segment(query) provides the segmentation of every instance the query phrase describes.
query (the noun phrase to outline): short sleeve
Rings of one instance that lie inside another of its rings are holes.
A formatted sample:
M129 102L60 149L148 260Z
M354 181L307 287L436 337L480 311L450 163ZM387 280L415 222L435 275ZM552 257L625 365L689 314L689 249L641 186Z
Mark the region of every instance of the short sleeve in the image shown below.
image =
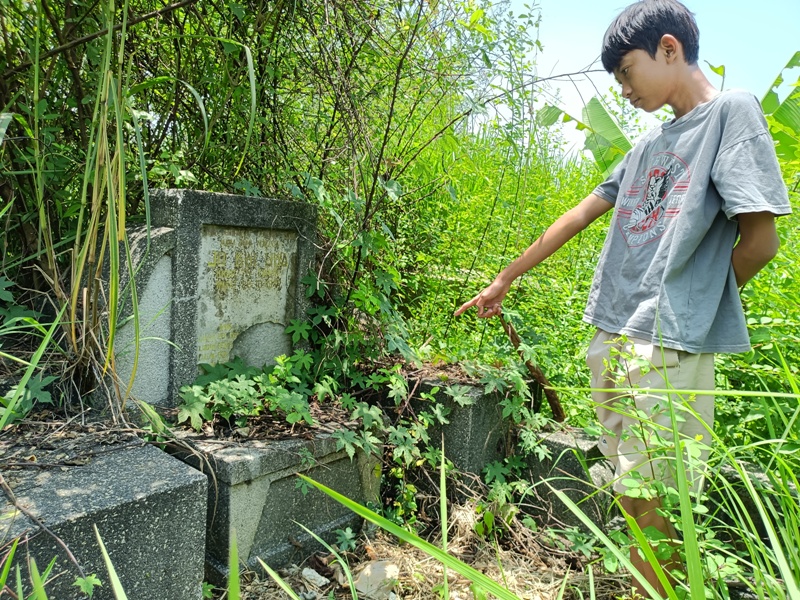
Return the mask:
M729 219L739 214L754 212L770 212L777 216L791 214L791 208L772 139L760 108L757 102L742 104L729 118L730 128L735 135L723 135L723 140L711 171L711 178L722 199L722 209Z
M594 194L608 201L612 204L616 204L617 199L621 184L625 174L632 152L628 152L623 159L605 181L596 187L593 191Z

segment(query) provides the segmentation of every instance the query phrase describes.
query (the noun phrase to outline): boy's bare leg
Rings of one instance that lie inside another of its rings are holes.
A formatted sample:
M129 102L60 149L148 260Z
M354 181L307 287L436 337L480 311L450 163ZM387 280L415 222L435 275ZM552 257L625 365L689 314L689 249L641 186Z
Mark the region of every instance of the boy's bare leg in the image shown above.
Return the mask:
M636 520L639 527L643 530L648 527L652 526L665 535L668 539L673 540L677 539L677 534L671 522L655 510L661 507L661 502L658 498L647 500L625 496L620 496L620 503L625 511ZM646 559L636 548L631 547L631 561L633 565L658 592L662 597L666 597L666 592L659 580L654 569ZM672 585L674 581L670 574L671 570L683 568L676 551L669 559L659 562L667 575L669 581ZM646 598L650 596L634 576L633 581L634 596L639 595Z

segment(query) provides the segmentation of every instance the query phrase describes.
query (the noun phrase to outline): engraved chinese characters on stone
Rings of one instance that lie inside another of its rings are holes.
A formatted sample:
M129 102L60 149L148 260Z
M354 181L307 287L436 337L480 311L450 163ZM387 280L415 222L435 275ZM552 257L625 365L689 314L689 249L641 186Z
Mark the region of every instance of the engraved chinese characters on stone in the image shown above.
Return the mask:
M228 361L235 355L243 357L249 364L260 365L272 362L275 356L291 352L291 343L284 330L293 317L297 274L297 233L292 231L203 225L201 235L198 287L197 338L198 363L216 364Z

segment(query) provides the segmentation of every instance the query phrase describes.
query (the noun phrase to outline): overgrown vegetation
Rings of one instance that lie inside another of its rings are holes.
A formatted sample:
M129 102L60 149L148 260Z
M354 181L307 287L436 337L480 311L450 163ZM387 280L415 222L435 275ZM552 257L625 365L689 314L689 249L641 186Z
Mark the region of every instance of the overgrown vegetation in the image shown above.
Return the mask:
M265 410L279 413L291 424L311 424L310 402L340 407L363 427L337 433L342 450L382 452L386 455L384 516L408 529L419 528L415 469L439 465L442 457L427 428L448 422L446 409L429 395L421 411L410 411L407 365L460 363L466 372L502 398L504 412L517 430L520 447L485 473L491 493L480 505L479 535L494 542L516 513L515 503L528 494L521 456L544 457L532 434L546 419L531 410L531 387L501 327L496 322L452 321L451 312L597 183L626 150L638 127L613 96L589 102L583 115L567 116L543 99L546 82L536 78L538 9L512 16L500 3L453 0L396 2L391 0L264 0L250 4L180 1L166 6L146 0L96 3L4 0L0 17L0 214L4 229L0 290L0 430L26 416L38 402L68 415L90 394L103 398L112 418L123 422L130 383L114 376L114 343L123 304L138 305L135 286L125 286L120 273L132 270L125 229L129 223L149 224L149 190L154 187L182 187L288 198L319 207L319 263L302 281L313 305L305 320L293 322L287 332L303 347L265 371L235 363L207 366L201 379L183 389L180 419L198 428L215 414L238 427ZM780 219L781 255L742 291L754 351L717 359L719 465L749 461L766 469L773 491L759 510L787 521L773 529L769 548L752 532L755 524L723 482L733 526L716 514L675 517L684 534L696 534L707 558L698 568L706 581L757 574L759 589L781 598L780 585L800 576L800 560L791 535L799 517L790 499L796 489L800 348L798 219ZM516 285L506 302L507 315L523 335L524 351L571 400L566 405L570 424L583 428L592 422L583 357L590 332L580 318L605 229L600 222ZM800 87L778 96L778 83L796 76L800 53L792 58L763 103L795 207L800 178ZM561 539L602 559L609 570L619 564L620 537L597 554L598 540L571 531ZM562 131L579 121L595 161L563 155ZM472 401L456 383L443 380L441 388L461 406ZM721 530L729 528L740 543L719 541Z

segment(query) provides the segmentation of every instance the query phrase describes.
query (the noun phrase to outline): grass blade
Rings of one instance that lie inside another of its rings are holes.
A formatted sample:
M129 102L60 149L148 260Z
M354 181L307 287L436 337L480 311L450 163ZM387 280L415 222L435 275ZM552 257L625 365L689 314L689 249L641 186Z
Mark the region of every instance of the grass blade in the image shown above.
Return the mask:
M257 560L269 575L290 598L292 600L301 600L300 598L284 580L258 556Z
M15 407L22 395L26 386L49 344L55 331L61 322L61 319L66 308L65 304L59 312L33 356L28 367L16 388L15 392L0 418L0 432L9 423Z
M240 600L241 593L240 588L238 550L235 530L232 532L229 551L229 563L228 586L228 600Z
M358 600L358 595L349 565L339 554L334 548L319 536L303 525L295 522L299 526L330 552L335 558L342 568L348 580L352 598L354 600Z
M680 513L683 535L683 540L691 600L705 600L705 588L703 574L703 565L698 542L693 510L686 473L686 466L684 460L684 451L685 443L680 436L674 404L671 400L669 404L672 427L672 433L676 448L676 462L675 466L676 480L679 496Z
M2 145L8 127L11 121L12 121L13 113L0 113L0 145Z
M767 513L763 500L755 488L747 472L743 470L742 475L742 480L755 504L767 532L772 550L774 554L774 559L778 566L779 571L786 587L787 597L793 600L800 600L800 590L793 571L782 548L781 542L776 531L772 520Z
M439 489L440 501L441 528L442 542L442 549L447 553L448 539L448 518L447 509L445 455L444 434L442 434L441 451L442 453L440 465L440 491ZM449 598L449 592L447 566L443 566L443 598Z
M32 582L33 590L32 594L27 598L31 598L34 600L48 600L47 597L44 586L44 582L37 568L35 559L31 558L30 561L30 573Z
M632 573L637 573L637 571L623 551L574 503L562 491L555 488L546 481L545 482L554 494L565 504L570 511L578 517L581 521L612 553L627 570ZM649 583L642 579L641 584L646 591L654 598L658 598L659 595L653 587ZM649 544L645 544L641 551L647 553L648 549L652 555L652 549L649 548ZM634 532L639 529L634 520L628 523L632 526Z
M501 600L520 600L520 598L487 576L435 546L410 533L394 523L335 491L301 474L297 474L300 478L345 506L363 518L377 525L401 540L421 550L439 561L444 565L468 579Z
M13 542L11 547L4 558L5 562L3 566L2 572L0 572L0 590L4 589L10 570L14 555L20 538L16 538Z
M97 526L93 525L96 536L109 576L109 580L116 600L127 600L127 597L125 593L109 555L99 533Z

